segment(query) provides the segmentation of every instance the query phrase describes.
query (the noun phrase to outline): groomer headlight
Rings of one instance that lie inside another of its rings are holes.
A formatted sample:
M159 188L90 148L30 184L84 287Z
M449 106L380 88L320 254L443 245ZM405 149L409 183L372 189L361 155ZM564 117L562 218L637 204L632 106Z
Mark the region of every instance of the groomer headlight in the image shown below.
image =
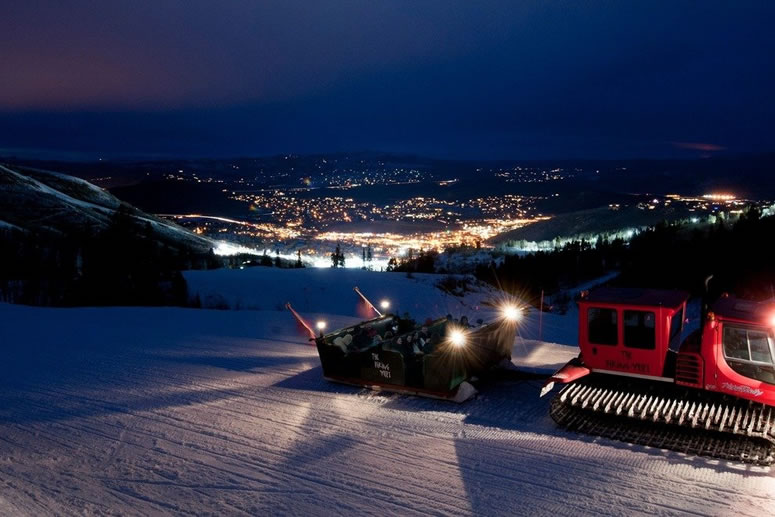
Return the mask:
M511 305L505 305L501 310L503 317L509 321L516 322L522 319L523 314L521 309L515 306Z
M448 338L451 345L456 348L461 348L465 346L467 340L465 335L463 331L458 329L453 329L450 333Z

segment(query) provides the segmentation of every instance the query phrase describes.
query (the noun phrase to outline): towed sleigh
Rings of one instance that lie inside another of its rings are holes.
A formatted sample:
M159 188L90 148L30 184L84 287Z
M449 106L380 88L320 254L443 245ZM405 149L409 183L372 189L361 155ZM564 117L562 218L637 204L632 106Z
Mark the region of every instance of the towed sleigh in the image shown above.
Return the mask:
M355 291L376 314L375 318L324 334L324 323L318 322L318 334L288 303L287 306L299 323L307 329L318 350L325 379L346 384L459 401L469 399L476 391L467 381L492 369L504 361L510 361L512 347L515 339L520 310L512 306L505 307L497 321L474 327L445 318L430 320L418 325L414 320L390 314L382 314L356 287Z

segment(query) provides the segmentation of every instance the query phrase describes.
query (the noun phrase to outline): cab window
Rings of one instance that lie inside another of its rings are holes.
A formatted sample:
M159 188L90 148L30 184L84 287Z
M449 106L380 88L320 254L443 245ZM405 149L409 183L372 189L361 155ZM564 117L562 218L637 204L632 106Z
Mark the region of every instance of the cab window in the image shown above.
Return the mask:
M624 347L643 349L654 349L656 342L655 324L656 322L655 312L649 311L625 310L623 315L624 325Z
M751 360L757 362L764 362L772 364L772 357L770 353L770 349L768 336L762 332L757 332L749 331L748 334L749 348L751 356Z
M616 345L618 342L618 329L617 312L615 309L601 308L589 308L587 313L588 327L588 339L591 344L604 345Z
M775 346L771 333L765 330L728 324L724 326L722 341L724 354L729 366L736 372L743 376L771 384L775 384L775 366L773 361Z
M760 363L773 364L772 349L772 338L766 331L729 325L725 325L723 335L723 344L725 357L728 359L738 359Z
M750 355L747 342L747 332L745 329L726 326L724 327L723 342L725 357L735 359L750 360Z

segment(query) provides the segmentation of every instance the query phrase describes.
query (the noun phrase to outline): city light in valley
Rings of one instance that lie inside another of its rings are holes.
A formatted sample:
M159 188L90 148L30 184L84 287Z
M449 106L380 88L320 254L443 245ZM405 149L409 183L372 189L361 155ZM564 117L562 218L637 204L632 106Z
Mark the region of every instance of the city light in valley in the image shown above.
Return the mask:
M391 164L381 160L340 156L306 158L289 155L269 162L246 160L232 164L233 176L212 174L203 169L178 169L161 175L165 182L213 185L217 196L225 199L235 207L228 216L219 211L181 214L161 214L203 236L211 237L219 243L213 252L220 255L259 255L310 266L329 267L333 250L340 245L345 267L387 269L390 260L405 261L424 252L526 252L552 249L578 237L594 242L605 229L578 235L558 235L555 231L568 231L567 225L559 219L557 230L527 232L538 237L522 238L521 229L540 223L547 223L572 207L572 188L565 182L594 181L602 174L598 168L524 166L481 167L467 172L433 171L416 164ZM682 220L695 224L742 213L751 202L726 190L689 194L630 194L605 200L608 212L621 228L606 237L629 240L643 228L660 220ZM488 185L471 192L470 188L481 180ZM619 174L628 169L619 167L614 173ZM466 180L468 188L461 190Z

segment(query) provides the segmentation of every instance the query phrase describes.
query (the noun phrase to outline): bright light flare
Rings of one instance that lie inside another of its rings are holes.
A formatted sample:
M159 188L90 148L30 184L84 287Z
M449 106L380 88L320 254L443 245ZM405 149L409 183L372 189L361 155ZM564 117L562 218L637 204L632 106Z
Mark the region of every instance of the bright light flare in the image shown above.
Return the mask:
M320 320L316 322L316 328L321 332L326 329L327 325L326 321Z
M390 301L385 299L380 302L380 308L384 310L386 310L390 308Z
M736 199L735 195L727 193L712 193L703 195L703 198L708 199L714 201L731 201Z
M257 250L223 241L218 241L213 253L219 256L231 256L241 254L248 254L257 256L260 254Z
M775 328L775 313L774 313L770 316L769 320L769 324L771 328Z
M456 348L460 348L466 345L466 337L462 330L457 329L453 329L449 335L449 342Z
M514 322L519 322L522 318L523 314L521 309L512 305L507 305L502 308L502 313L504 317L508 320Z

